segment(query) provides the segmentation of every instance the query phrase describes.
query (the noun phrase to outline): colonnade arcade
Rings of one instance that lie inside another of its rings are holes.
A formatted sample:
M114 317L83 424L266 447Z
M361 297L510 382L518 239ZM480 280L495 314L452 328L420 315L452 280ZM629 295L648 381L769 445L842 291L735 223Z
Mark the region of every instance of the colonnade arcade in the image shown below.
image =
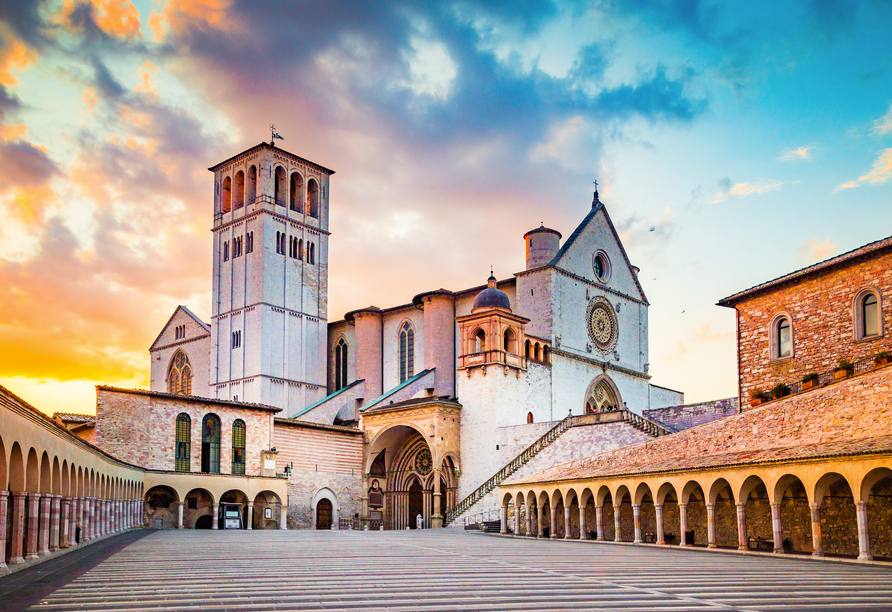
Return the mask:
M287 506L283 505L280 495L270 490L265 490L249 495L240 489L212 490L200 487L178 491L176 487L165 484L157 484L146 491L144 498L146 522L146 527L158 529L218 529L219 503L239 504L243 529L287 529Z
M534 537L571 538L668 545L718 547L772 552L854 557L863 560L892 558L892 456L867 458L705 471L667 476L649 475L534 484L502 485L501 532Z
M94 539L142 525L142 493L143 471L113 459L60 427L51 419L0 386L0 518L0 573L5 573L10 565L18 565Z

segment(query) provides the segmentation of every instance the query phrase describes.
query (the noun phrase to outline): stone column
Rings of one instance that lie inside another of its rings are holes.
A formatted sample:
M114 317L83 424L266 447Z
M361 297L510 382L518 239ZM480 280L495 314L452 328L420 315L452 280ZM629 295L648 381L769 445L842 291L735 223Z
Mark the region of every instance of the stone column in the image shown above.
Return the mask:
M586 539L586 516L585 514L587 506L583 505L579 505L579 526L580 532L579 539L584 540Z
M85 501L84 497L75 498L76 504L76 511L73 515L73 523L71 528L72 532L72 541L75 546L79 545L84 540L84 523ZM76 538L77 534L76 529L80 527L80 538Z
M715 535L716 528L715 521L715 504L706 504L708 524L707 527L707 544L709 548L716 548Z
M6 548L6 537L8 506L8 491L0 491L0 575L6 574L8 572L8 568L5 562Z
M824 556L822 548L822 537L820 517L820 513L821 505L817 503L812 503L810 507L811 522L813 546L813 551L812 555L819 557Z
M219 502L214 502L212 508L212 529L216 530L218 528Z
M859 545L859 553L858 560L868 561L873 559L870 554L867 509L868 501L855 501Z
M49 552L55 552L59 550L60 538L61 500L61 495L53 495L51 499L50 518L50 531Z
M12 518L11 531L7 537L11 539L10 546L10 556L9 565L15 565L24 563L24 541L23 543L25 523L27 519L25 515L25 504L26 492L13 492L11 506Z
M641 508L640 504L633 504L633 514L634 536L634 543L642 543L641 530Z
M52 494L43 493L40 498L38 525L38 556L48 556L50 552L48 547L49 543L51 527L51 514Z
M525 528L525 535L529 537L532 535L532 514L534 506L529 506L528 504L527 509L525 523L526 523Z
M67 548L69 547L71 515L71 498L67 497L61 497L60 504L60 537L59 544L60 548Z
M621 542L621 517L620 512L621 506L614 505L614 517L615 535L614 542Z
M76 527L80 524L79 513L80 499L76 497L70 498L69 513L69 525L68 546L73 547L77 546L76 537Z
M549 505L550 527L550 539L554 539L558 537L556 529L557 523L556 506Z
M27 530L25 552L25 559L30 560L39 558L38 557L39 511L41 494L37 493L28 493L28 500L27 525Z
M81 516L82 521L81 526L81 541L88 541L92 539L92 516L93 506L91 497L81 498L82 511Z
M568 505L564 505L564 526L565 532L564 539L571 539L571 507Z
M596 538L599 542L604 540L603 517L603 505L595 506L596 530Z
M184 502L182 501L177 502L178 508L177 529L184 529Z
M253 501L248 503L247 511L248 509L247 516L247 523L246 530L253 530L253 524L254 506Z
M682 547L690 545L686 540L687 524L686 509L687 503L679 503L679 523L680 535L679 542Z
M287 530L287 506L284 504L282 504L281 512L280 527L281 530Z
M663 520L663 504L654 504L656 520L656 533L657 539L656 543L659 545L665 545L664 531Z
M781 505L776 503L771 503L771 510L774 548L773 552L781 554L784 553L783 542L782 522L781 515Z
M439 470L434 473L433 507L433 512L431 516L431 528L442 528L444 519L442 513L442 499L441 482ZM507 530L507 521L505 529Z
M507 524L508 518L508 505L502 505L500 515L500 534L507 534L508 528Z
M738 549L743 551L747 550L746 512L745 503L736 503L737 526L738 536Z
M526 509L527 507L518 504L516 499L515 502L514 528L514 535L518 537L521 533L521 518L520 520L521 512L521 508Z

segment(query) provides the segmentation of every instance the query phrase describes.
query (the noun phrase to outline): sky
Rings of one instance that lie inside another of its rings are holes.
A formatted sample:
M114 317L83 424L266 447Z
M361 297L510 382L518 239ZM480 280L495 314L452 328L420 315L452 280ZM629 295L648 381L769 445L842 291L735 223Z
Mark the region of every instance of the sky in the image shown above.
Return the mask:
M331 181L330 321L357 307L404 304L419 292L442 287L457 290L484 283L491 264L501 279L524 269L524 232L543 223L568 236L590 209L594 179L649 298L651 382L685 392L688 403L736 395L735 314L714 304L730 294L892 234L892 1L821 0L741 3L669 0L388 2L248 0L0 0L0 383L44 411L95 413L95 384L148 388L150 344L179 303L208 321L210 309L213 164L269 138L270 122L285 139L279 146L338 172Z

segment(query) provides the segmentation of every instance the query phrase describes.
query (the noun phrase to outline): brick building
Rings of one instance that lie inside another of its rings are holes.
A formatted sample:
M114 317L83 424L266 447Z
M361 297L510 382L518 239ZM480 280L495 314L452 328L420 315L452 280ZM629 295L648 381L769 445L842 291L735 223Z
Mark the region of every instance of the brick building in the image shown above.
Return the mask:
M664 545L675 544L857 557L861 560L892 558L892 429L889 390L892 377L887 331L892 323L883 309L884 297L890 296L890 237L726 298L718 304L738 309L739 386L743 395L755 388L775 389L769 398L759 391L746 411L651 441L627 446L514 477L501 488L502 530L527 535L602 539ZM729 411L728 402L647 413L655 422L692 424L704 414Z

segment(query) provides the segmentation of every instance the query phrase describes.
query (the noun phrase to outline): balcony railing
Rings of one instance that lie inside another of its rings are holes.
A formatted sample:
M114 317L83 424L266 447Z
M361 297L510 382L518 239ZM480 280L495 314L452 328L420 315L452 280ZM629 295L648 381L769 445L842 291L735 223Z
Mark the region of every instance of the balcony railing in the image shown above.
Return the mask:
M488 350L459 356L459 368L496 364L502 364L522 369L527 369L527 360L524 356L500 350Z

